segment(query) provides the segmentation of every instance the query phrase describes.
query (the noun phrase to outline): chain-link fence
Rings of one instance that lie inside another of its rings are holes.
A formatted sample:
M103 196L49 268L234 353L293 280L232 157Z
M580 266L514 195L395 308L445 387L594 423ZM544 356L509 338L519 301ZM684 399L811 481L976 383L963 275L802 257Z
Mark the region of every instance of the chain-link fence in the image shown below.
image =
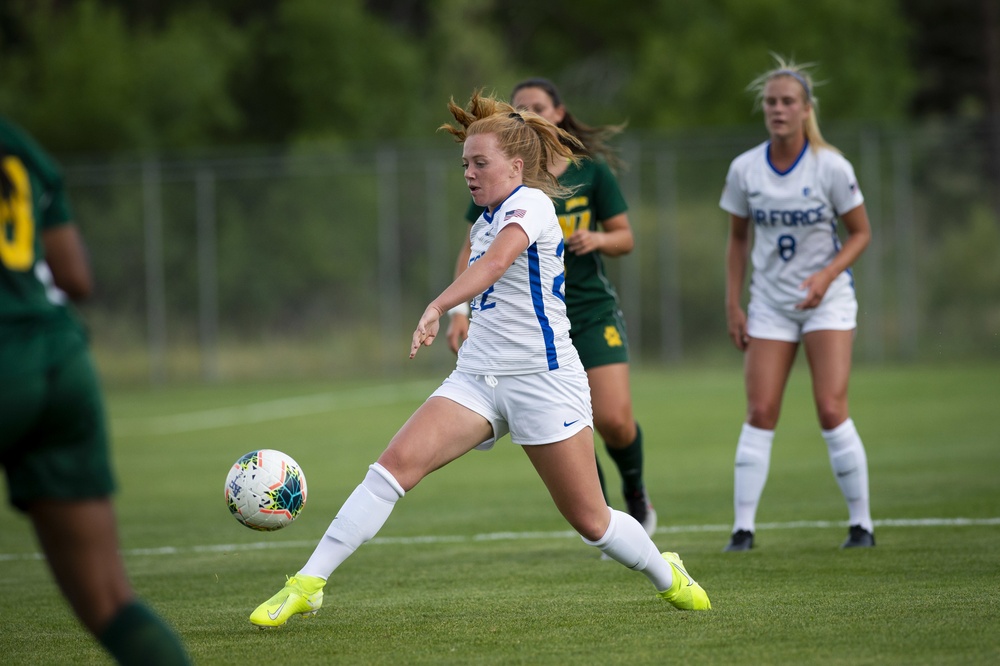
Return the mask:
M66 163L67 178L78 218L90 247L99 291L83 309L104 374L112 381L154 381L402 373L411 330L428 300L450 282L461 237L469 229L463 218L468 201L458 146L441 136L427 142L174 158ZM937 358L1000 357L1000 271L1000 222L991 200L998 184L990 177L988 139L972 129L920 130L877 127L828 127L825 134L854 163L874 230L873 242L854 269L860 304L856 358L871 362ZM633 254L607 262L620 294L636 363L702 361L730 351L724 319L724 255L729 220L717 204L730 159L764 139L762 128L698 135L629 134L621 149L629 168L620 175L637 241ZM452 357L441 343L426 354L436 366L450 367Z

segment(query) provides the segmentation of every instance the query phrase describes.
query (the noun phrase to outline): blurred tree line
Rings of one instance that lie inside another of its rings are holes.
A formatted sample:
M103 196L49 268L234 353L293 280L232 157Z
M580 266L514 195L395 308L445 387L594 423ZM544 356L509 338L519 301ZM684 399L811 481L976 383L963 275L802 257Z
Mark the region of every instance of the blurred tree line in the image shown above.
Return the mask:
M998 13L996 0L867 0L863 3L816 2L790 3L779 0L651 0L633 5L607 0L228 0L5 0L0 6L0 110L19 121L58 154L173 151L210 146L397 139L430 134L447 117L444 105L450 95L461 101L478 85L506 96L513 82L533 74L555 79L579 116L595 123L628 121L631 128L691 128L746 124L753 121L745 84L771 64L768 50L817 64L816 77L836 82L837 96L821 97L824 118L873 121L956 114L986 119L998 113Z
M1000 0L866 0L862 2L759 0L647 0L641 4L599 0L77 0L0 0L0 112L23 125L64 162L137 162L149 155L166 160L241 154L293 155L327 149L358 158L340 177L354 196L326 206L315 203L332 194L330 180L308 181L308 193L256 186L232 200L257 211L264 222L294 213L298 230L282 279L278 265L256 272L220 257L220 301L249 293L260 310L294 306L296 317L312 296L323 312L338 298L335 291L316 296L316 284L343 283L339 272L358 274L361 225L329 225L330 205L371 217L361 203L371 193L351 180L376 146L434 139L435 128L450 119L444 106L450 96L463 103L476 86L507 96L515 81L540 74L556 81L574 114L592 124L628 122L627 140L677 137L707 146L733 129L763 140L765 133L745 85L773 65L769 51L814 64L823 129L874 126L884 135L918 125L922 130L913 147L914 208L930 222L920 269L946 276L921 295L933 316L958 323L985 316L984 331L1000 331L1000 290L994 258L1000 245ZM143 217L142 189L131 185L112 210L97 196L92 210L75 197L82 219L103 221L88 228L88 237L108 247L143 232L127 225ZM219 247L264 263L279 232L242 209L220 211ZM173 193L175 182L163 194L182 203L164 213L177 235L167 237L168 271L175 282L190 262L194 220L191 196ZM119 252L99 266L104 284L137 287L123 302L141 304L139 255ZM725 170L705 176L707 215L717 214L714 178L720 183ZM356 251L341 262L329 261L328 248L341 245ZM719 314L710 296L702 306L706 322ZM376 289L375 276L368 275L358 289ZM274 319L295 319L283 310ZM450 267L451 255L437 262Z
M824 118L870 121L929 117L973 117L996 126L1000 117L1000 4L994 0L867 0L863 3L790 3L779 0L652 0L632 6L608 0L284 0L5 0L0 6L0 111L17 119L55 152L169 151L207 146L391 139L427 135L445 117L444 103L450 95L461 101L478 85L506 95L515 80L539 74L556 79L580 116L594 122L629 122L632 128L687 128L747 124L751 119L745 83L770 65L768 50L816 63L818 80L834 80L840 94L821 100Z
M770 65L769 50L816 64L815 78L835 83L836 96L819 93L823 119L877 121L953 118L982 123L991 144L988 172L1000 184L1000 3L995 0L867 0L863 3L790 3L779 0L651 0L634 6L606 0L230 0L5 0L0 6L0 111L19 121L55 153L173 152L206 147L371 141L428 136L447 116L443 105L451 95L461 102L480 85L504 96L521 77L542 75L555 79L577 115L593 123L628 121L633 129L680 130L754 123L745 84Z

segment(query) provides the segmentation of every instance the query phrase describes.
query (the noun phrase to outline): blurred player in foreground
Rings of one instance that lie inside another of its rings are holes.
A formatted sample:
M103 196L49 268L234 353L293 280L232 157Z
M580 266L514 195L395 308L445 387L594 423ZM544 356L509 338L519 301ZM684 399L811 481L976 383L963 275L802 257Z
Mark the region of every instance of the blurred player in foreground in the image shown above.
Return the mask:
M661 553L635 518L606 506L595 465L590 395L586 375L570 337L563 295L563 238L551 198L568 194L543 168L553 155L575 161L572 148L579 143L537 115L474 92L466 110L451 102L448 107L458 124L441 126L463 144L464 175L474 201L487 209L471 229L471 264L424 310L411 340L410 359L436 339L443 313L462 302L471 302L473 315L468 338L460 351L456 369L404 424L339 511L306 564L279 592L253 611L249 622L261 628L281 626L294 614L311 615L319 611L328 577L360 546L375 536L388 518L396 502L432 472L474 449L488 450L509 431L513 443L521 446L549 491L559 511L586 542L627 567L647 575L662 599L683 610L709 610L708 595L687 573L676 553Z
M734 491L735 523L726 551L745 551L753 547L756 514L768 473L774 431L778 421L783 393L801 342L811 371L815 405L833 471L849 508L849 534L843 548L875 546L869 500L868 467L865 449L848 411L848 387L858 307L850 268L871 240L870 224L852 165L820 135L812 80L804 68L776 57L776 67L751 83L763 111L770 139L732 160L720 205L731 216L726 261L726 308L729 337L744 354L747 415L736 448ZM754 266L747 312L740 306L749 255ZM848 233L842 246L837 233L838 218ZM754 238L752 255L748 252L751 226Z
M66 303L88 297L92 286L88 258L56 165L27 133L0 117L0 463L6 472L10 503L29 517L57 584L82 623L121 664L185 664L190 662L179 639L165 623L135 597L120 556L115 515L110 497L114 489L102 396L83 327Z
M611 167L619 162L607 140L622 129L618 126L590 127L571 114L554 84L546 78L529 78L513 86L511 105L533 112L574 136L584 146L587 157L575 163L556 155L546 168L571 195L553 200L565 240L566 307L571 324L570 335L587 373L592 399L595 428L604 441L607 452L618 468L627 511L652 535L657 527L657 517L644 484L643 432L634 418L629 379L629 350L624 317L614 287L607 274L602 256L621 256L633 251L634 239L621 189ZM451 312L447 338L449 346L456 353L469 332L468 304L463 303ZM456 275L467 268L471 242L466 232L456 266ZM472 201L465 219L474 224L484 208ZM606 485L598 464L603 489Z

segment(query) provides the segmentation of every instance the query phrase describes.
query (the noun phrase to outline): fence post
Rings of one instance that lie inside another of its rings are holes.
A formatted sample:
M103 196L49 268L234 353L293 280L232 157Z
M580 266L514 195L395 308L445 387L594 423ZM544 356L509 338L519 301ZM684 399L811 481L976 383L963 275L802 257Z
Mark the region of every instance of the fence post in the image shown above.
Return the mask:
M625 314L629 349L634 362L641 355L644 314L642 306L640 251L642 245L641 234L642 226L639 221L641 194L642 171L641 164L642 148L637 142L629 141L623 145L623 160L629 167L630 178L621 180L622 191L632 216L631 224L635 241L634 248L630 254L621 257L621 281L619 293L620 303Z
M215 185L215 175L209 168L203 167L196 172L196 209L199 307L199 335L202 376L205 381L215 381L219 379L218 360L218 288L217 265L217 215Z
M452 221L447 218L450 214L447 198L447 189L445 179L445 170L440 161L429 158L426 162L426 179L425 184L426 200L428 269L428 289L429 297L434 297L452 281L455 252L449 252L449 248L457 249L457 232L454 240L450 233ZM460 221L457 215L454 222Z
M161 187L162 181L159 161L155 157L144 160L142 168L145 267L147 312L147 338L149 347L150 369L150 379L153 384L163 384L166 379L166 310L162 226L162 196Z
M915 358L918 346L918 330L919 322L917 298L918 289L916 263L916 228L914 216L913 193L910 169L911 165L910 136L901 134L896 137L893 148L894 202L894 224L897 259L896 265L899 312L899 329L900 355L907 360Z
M661 356L663 361L681 361L683 357L681 288L681 273L679 269L678 239L677 228L678 222L677 199L676 156L673 150L668 149L656 153L657 215L658 263L661 300L657 305L660 314Z
M871 361L883 361L885 353L884 300L882 286L884 282L882 259L883 237L889 230L889 226L883 218L882 200L883 196L880 156L880 133L872 129L863 129L860 136L862 181L859 185L865 197L865 206L872 228L871 242L861 259L862 277L859 319L859 328L864 327L861 337L864 342L865 357Z
M378 233L378 268L380 337L383 345L393 345L398 341L400 333L402 299L398 201L399 192L398 165L398 156L394 148L384 147L378 150L376 167L378 183L377 199ZM398 362L388 363L389 355L381 354L383 369L394 375L399 370Z

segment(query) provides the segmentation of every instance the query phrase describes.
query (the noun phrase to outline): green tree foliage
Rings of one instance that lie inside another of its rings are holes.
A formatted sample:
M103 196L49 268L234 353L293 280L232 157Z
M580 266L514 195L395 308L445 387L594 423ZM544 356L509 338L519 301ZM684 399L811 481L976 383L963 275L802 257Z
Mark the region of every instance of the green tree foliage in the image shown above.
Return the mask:
M366 12L361 0L287 0L278 5L274 22L262 36L262 55L271 62L270 71L283 78L289 99L281 100L287 109L285 123L297 139L335 138L352 139L405 134L422 129L412 127L413 115L407 111L419 98L424 56L412 41ZM257 91L262 97L270 92L265 88Z
M128 26L119 11L93 0L86 0L61 6L48 2L13 2L6 18L17 26L18 42L3 41L1 109L23 124L56 152L150 150L195 146L208 142L216 132L236 130L240 116L228 93L225 81L245 51L244 37L218 17L198 9L172 15L163 27Z
M818 83L829 81L838 93L825 98L822 85L817 86L823 114L830 118L877 120L903 117L912 83L905 48L905 33L892 0L877 0L861 3L827 2L790 3L777 0L685 0L661 0L651 7L651 25L636 58L633 82L627 90L628 107L636 110L635 123L648 127L674 127L739 124L749 120L751 107L745 88L748 82L774 65L768 52L775 52L802 62L818 63L812 72ZM656 91L666 91L669 103L643 104L643 99L665 98Z
M525 28L519 17L532 15L537 2L513 0L504 3L500 25L505 26L507 39L519 48L513 55L521 69L533 69L556 80L583 117L608 122L627 116L633 128L685 128L748 123L753 104L743 89L757 74L773 66L768 52L776 52L803 62L815 62L817 78L834 82L840 94L823 101L824 112L839 119L882 119L903 117L913 82L906 50L907 31L894 0L872 0L862 3L815 2L791 3L780 0L649 0L631 12L619 2L604 1L583 3L558 0L536 10L551 17L527 28L528 38L516 36Z
M595 123L628 120L634 129L679 129L748 123L752 102L744 91L747 82L771 65L770 50L817 64L816 75L838 92L823 100L824 113L835 119L892 119L905 114L914 79L907 61L907 28L896 1L786 3L778 0L653 0L633 6L607 0L429 0L423 3L368 0L197 3L184 0L129 2L122 0L14 0L0 7L0 109L16 118L56 152L183 149L228 144L284 144L290 142L373 140L423 136L447 118L443 106L450 96L462 102L476 86L507 95L513 83L524 76L543 75L554 79L579 117Z

